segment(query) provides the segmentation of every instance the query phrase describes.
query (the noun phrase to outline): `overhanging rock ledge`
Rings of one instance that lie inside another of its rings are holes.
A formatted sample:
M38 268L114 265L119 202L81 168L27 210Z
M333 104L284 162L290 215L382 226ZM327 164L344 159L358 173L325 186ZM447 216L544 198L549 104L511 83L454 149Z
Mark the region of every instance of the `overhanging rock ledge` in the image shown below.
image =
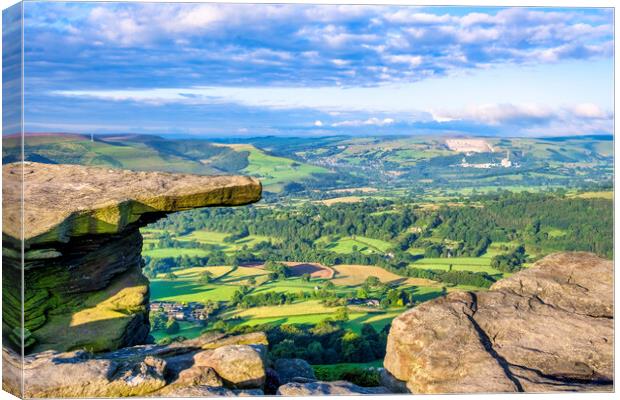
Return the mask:
M149 331L148 316L148 281L142 274L142 238L139 228L164 216L168 213L202 207L243 205L255 202L261 198L262 188L258 180L243 176L204 176L155 172L138 172L95 167L33 163L15 163L3 165L3 252L5 268L3 275L3 333L18 343L21 307L21 211L19 206L23 187L24 289L24 306L27 352L49 350L66 351L76 349L103 351L144 343Z

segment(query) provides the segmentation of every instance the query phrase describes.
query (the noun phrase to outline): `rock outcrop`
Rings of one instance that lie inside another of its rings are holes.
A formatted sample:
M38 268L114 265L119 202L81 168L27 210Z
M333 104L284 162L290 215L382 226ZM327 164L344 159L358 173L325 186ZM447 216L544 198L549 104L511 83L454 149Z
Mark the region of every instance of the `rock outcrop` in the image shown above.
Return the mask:
M226 366L222 377L217 370L206 365L214 354L233 354L236 361L240 366L251 365L252 375L265 375L265 364L262 356L255 356L266 351L267 340L263 332L238 336L226 337L220 334L208 334L196 339L165 345L142 345L104 353L91 353L81 350L63 353L51 350L24 357L24 398L54 397L59 398L147 396L170 397L193 396L237 396L262 394L263 381L259 379L248 380L248 370L241 367L235 368ZM16 376L4 376L3 389L19 394L20 377ZM4 348L3 363L9 363L15 371L20 365L20 356L10 349ZM244 389L240 390L237 382L243 382Z
M385 368L394 380L404 381L412 393L533 392L564 391L610 391L613 384L613 266L612 262L587 253L559 253L544 258L531 267L493 285L489 291L479 293L459 292L422 304L396 318L392 324L388 339Z
M214 350L207 350L198 354L194 357L196 366L199 366L212 368L222 379L229 386L236 389L245 389L249 388L262 387L265 382L266 376L264 357L266 349L260 347L247 345L230 345L218 348Z
M82 349L98 352L144 343L149 331L147 308L148 304L148 281L142 274L142 239L139 228L172 212L210 206L236 206L259 201L261 194L261 184L255 179L237 176L204 176L150 172L137 172L71 165L57 165L33 163L16 163L3 165L3 333L16 344L20 343L21 310L23 301L25 335L24 339L28 352L51 350L64 351ZM24 258L23 280L24 299L21 294L22 271L21 265L22 249Z
M328 382L319 381L315 382L299 383L293 382L280 386L276 394L284 396L310 396L333 395L370 395L387 394L391 393L384 387L362 387L346 381L338 381Z

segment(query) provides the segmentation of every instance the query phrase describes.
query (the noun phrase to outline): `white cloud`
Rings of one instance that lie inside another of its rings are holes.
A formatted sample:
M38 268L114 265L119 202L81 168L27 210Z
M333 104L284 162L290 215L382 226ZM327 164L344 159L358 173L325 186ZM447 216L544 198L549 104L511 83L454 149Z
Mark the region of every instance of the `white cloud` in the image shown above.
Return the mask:
M597 105L590 103L582 103L570 106L551 107L539 104L516 104L505 103L501 104L486 104L467 107L459 110L443 111L433 110L432 115L436 122L447 122L456 120L473 122L485 125L500 127L512 126L521 128L522 132L529 132L539 134L565 135L584 134L595 132L613 132L613 113L602 109Z
M323 45L329 48L336 49L354 45L362 46L364 44L373 43L382 39L378 34L358 33L353 33L343 26L331 24L323 26L306 26L298 30L296 34L297 37L313 42L316 44Z
M323 122L320 120L316 120L313 125L317 127L321 127L323 126Z
M350 64L350 61L342 59L332 59L331 62L335 65L339 67L346 66Z
M334 123L330 126L335 127L349 127L370 126L384 126L394 124L395 120L391 118L385 118L381 119L374 117L372 117L366 120L347 120Z
M80 35L88 34L102 38L116 45L129 46L150 44L157 40L164 38L170 39L186 37L212 32L216 32L223 26L230 28L259 26L267 21L286 21L299 12L295 8L279 5L271 5L265 4L258 7L237 7L224 4L140 3L138 4L120 4L116 6L103 5L93 8L88 17L90 29L86 32L82 31Z
M411 67L415 67L419 66L422 62L422 57L418 56L403 54L396 55L387 55L383 58L388 61L393 63L404 64L408 65Z
M470 106L460 110L433 110L432 114L438 121L461 120L467 120L474 121L491 125L499 125L505 123L536 122L543 122L549 120L553 115L552 110L547 106L536 104L521 104L517 105L508 103L502 104L486 104Z
M448 23L454 21L456 18L446 14L441 15L419 12L409 8L406 8L387 14L383 17L388 21L396 23L411 24L435 24Z
M590 103L582 103L574 106L568 109L576 116L582 118L593 119L597 119L612 118L612 113L603 111L600 107L594 104Z

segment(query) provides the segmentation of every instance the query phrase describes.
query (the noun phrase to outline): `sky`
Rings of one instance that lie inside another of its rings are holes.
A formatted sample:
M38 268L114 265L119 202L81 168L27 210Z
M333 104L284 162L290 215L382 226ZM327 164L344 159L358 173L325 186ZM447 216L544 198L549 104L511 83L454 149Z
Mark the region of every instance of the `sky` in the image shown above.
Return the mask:
M437 134L523 136L613 134L613 13L611 9L505 8L222 4L176 3L85 3L33 2L24 4L24 89L25 131L100 133L150 133L221 137L274 135L294 136L337 135Z

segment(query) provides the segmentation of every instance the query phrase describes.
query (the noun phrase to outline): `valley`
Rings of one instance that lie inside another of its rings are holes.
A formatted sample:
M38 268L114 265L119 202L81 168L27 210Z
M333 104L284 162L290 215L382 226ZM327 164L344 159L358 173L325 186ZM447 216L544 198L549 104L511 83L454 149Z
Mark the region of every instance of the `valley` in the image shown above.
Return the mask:
M316 373L338 379L345 375L352 381L368 377L368 368L383 359L383 350L392 319L414 306L454 291L485 291L495 282L509 276L552 252L571 250L592 252L608 258L612 257L612 142L609 137L525 138L349 137L232 139L228 140L172 139L143 135L53 135L26 136L26 160L91 165L140 170L159 170L207 175L245 174L262 180L263 200L243 208L210 208L180 212L142 228L144 273L149 278L151 341L164 344L197 337L206 332L244 333L262 330L274 341L269 351L281 358L300 357L314 364ZM18 144L6 138L2 160L9 163L18 155Z

